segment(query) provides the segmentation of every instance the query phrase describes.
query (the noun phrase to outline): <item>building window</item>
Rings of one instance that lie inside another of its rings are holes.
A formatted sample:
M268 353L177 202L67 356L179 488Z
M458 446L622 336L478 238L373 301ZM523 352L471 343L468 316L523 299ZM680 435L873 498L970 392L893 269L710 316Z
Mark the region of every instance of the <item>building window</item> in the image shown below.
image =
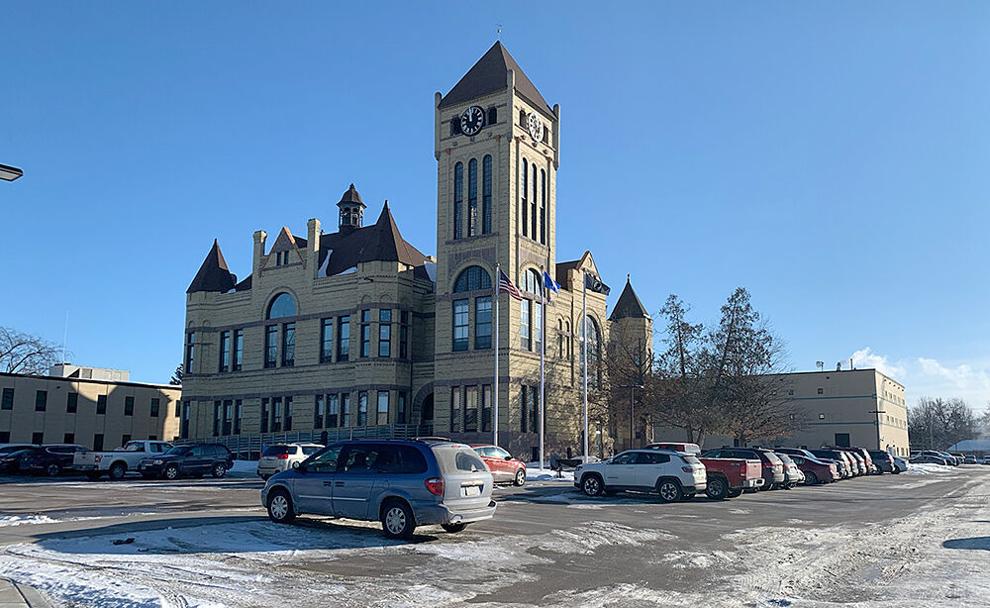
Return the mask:
M530 237L534 240L538 239L537 228L537 192L538 188L537 179L537 168L535 163L531 164L532 173L530 205L531 216L530 214L531 228Z
M134 416L134 396L126 396L124 406L124 416Z
M286 292L281 292L270 302L266 316L267 320L289 317L293 317L297 315L297 307L295 299L292 295Z
M239 329L233 331L233 345L232 368L233 371L240 371L242 368L244 339L243 330Z
M478 416L479 412L478 395L478 386L468 386L465 390L464 432L478 432Z
M453 212L453 239L460 239L462 236L462 218L463 196L463 163L457 162L454 168L454 189Z
M0 397L0 410L6 410L8 411L13 409L14 401L14 388L5 387L2 391L2 397Z
M530 313L532 302L527 299L520 300L520 324L519 328L520 336L520 347L525 350L531 350L531 324Z
M220 331L220 343L219 347L220 353L219 368L218 372L226 372L230 371L230 331Z
M35 412L45 412L47 408L47 390L36 390L36 395Z
M319 429L324 427L324 395L316 395L314 399L314 414L313 425L314 429Z
M233 408L233 400L225 400L223 403L222 435L229 436L232 431L234 415Z
M214 437L219 436L220 432L221 405L221 401L214 401L213 416L212 434Z
M537 302L533 302L534 318L534 327L532 333L534 337L534 350L538 352L542 350L543 322L543 305Z
M186 337L185 360L184 369L185 373L192 373L194 365L195 353L195 332L187 332Z
M271 401L272 405L271 412L271 432L281 432L283 429L283 419L284 413L282 399L281 397L274 397Z
M565 355L565 339L563 325L563 319L558 319L557 349L558 353L558 359L564 359Z
M338 322L337 361L349 361L349 344L350 322L350 316L346 315L338 318Z
M268 432L269 428L269 418L270 416L269 399L264 397L261 401L260 433L264 433Z
M408 341L409 337L409 323L410 315L409 311L400 311L400 325L399 348L399 358L406 359L409 355Z
M378 391L377 396L376 425L381 426L389 425L389 391L385 390L386 391Z
M77 392L68 392L67 395L66 412L71 414L77 413L78 405L78 396L79 396Z
M483 432L488 432L492 431L492 385L483 385L481 395L482 422L481 423Z
M150 416L156 418L160 417L160 398L151 398L150 403Z
M45 443L44 440L44 432L33 432L32 435L32 441L31 439L32 444L40 445Z
M461 134L460 121L459 117L454 117L450 122L450 135L452 136L456 135Z
M295 345L295 323L284 323L282 327L282 359L281 363L283 367L290 367L294 366Z
M121 441L120 445L122 446L127 444L127 443L131 441L132 437L130 434L123 434L121 437Z
M491 295L475 298L475 349L487 349L492 347L492 300Z
M498 113L496 107L492 107L488 109L488 114L487 118L486 125L495 125L498 121Z
M320 354L320 363L328 363L332 361L332 354L334 349L333 330L333 318L321 319Z
M351 423L351 412L350 397L349 393L343 393L340 395L341 419L340 427L348 427Z
M590 386L594 387L598 386L601 370L601 334L597 322L589 314L585 319L585 332L588 341L587 348L587 359L589 367L588 374L588 381ZM582 374L583 372L583 356L582 358Z
M399 391L397 395L397 411L396 422L399 424L406 424L408 421L406 405L407 403L407 396L405 391Z
M391 357L391 331L392 327L391 323L392 317L392 313L391 309L379 309L379 330L378 357Z
M370 325L371 317L371 310L362 310L360 314L361 323L360 328L360 336L361 340L360 349L360 357L365 358L370 356L370 343L371 329Z
M450 417L450 432L461 432L462 391L462 387L456 386L451 388Z
M98 395L97 399L97 403L96 410L97 415L105 415L107 408L107 395Z
M540 192L541 190L540 203L539 230L539 239L541 244L546 244L546 204L547 200L546 173L542 168L540 171Z
M466 351L468 347L469 300L465 299L453 301L452 305L453 315L453 351Z
M817 393L818 395L822 395L824 394L824 390L822 387L818 387L817 389Z
M471 159L468 164L468 199L467 234L469 237L476 236L478 227L478 201L477 182L478 164L477 159Z
M243 414L242 400L234 400L234 426L233 433L238 436L241 433Z
M180 437L186 440L189 436L189 431L190 411L191 405L188 400L183 402L182 414L180 424Z
M104 434L94 434L93 449L95 451L103 451L104 447Z
M488 272L484 269L478 266L470 266L462 271L458 276L454 284L453 290L455 293L484 290L492 290L492 279Z
M360 427L367 426L368 406L368 393L365 391L360 391L358 395L358 401L357 424Z
M265 327L264 364L264 368L275 368L277 361L277 338L278 330L277 325L269 325Z
M327 428L334 428L340 425L339 406L338 398L336 394L331 394L326 396L326 415L325 420Z
M67 444L71 444L75 443L75 438L74 433L64 433L63 438L63 443Z
M482 234L490 234L492 231L492 155L487 155L483 158L482 167ZM491 112L495 111L494 107Z
M524 433L529 432L529 415L528 388L525 384L520 387L520 432Z
M528 194L528 163L525 157L522 161L522 171L521 169L522 184L520 189L521 201L521 223L523 236L528 236L528 217L529 213Z
M292 413L293 397L289 396L284 398L284 431L292 431Z
M10 441L10 432L8 431L0 431L0 444L7 443L11 442Z

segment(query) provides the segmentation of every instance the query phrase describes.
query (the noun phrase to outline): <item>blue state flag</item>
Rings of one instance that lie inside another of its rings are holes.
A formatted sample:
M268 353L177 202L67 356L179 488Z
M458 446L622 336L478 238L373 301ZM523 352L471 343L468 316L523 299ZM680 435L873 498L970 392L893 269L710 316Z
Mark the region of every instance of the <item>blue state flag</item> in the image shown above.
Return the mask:
M546 293L548 301L552 301L551 293L558 293L560 289L560 285L545 271L543 273L544 286L547 291Z

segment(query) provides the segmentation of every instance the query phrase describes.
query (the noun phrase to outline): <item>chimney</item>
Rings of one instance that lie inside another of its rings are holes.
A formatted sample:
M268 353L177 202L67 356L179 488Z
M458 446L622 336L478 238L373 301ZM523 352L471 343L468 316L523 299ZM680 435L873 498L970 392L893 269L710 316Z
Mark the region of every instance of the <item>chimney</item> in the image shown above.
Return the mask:
M307 251L307 259L312 271L314 277L316 277L319 270L320 242L320 237L322 233L320 219L312 218L307 221L307 238L308 242Z
M265 254L265 246L267 237L267 233L262 230L258 230L253 234L254 244L252 274L254 284L257 285Z
M842 363L840 360L836 365L836 371L841 371L842 369Z

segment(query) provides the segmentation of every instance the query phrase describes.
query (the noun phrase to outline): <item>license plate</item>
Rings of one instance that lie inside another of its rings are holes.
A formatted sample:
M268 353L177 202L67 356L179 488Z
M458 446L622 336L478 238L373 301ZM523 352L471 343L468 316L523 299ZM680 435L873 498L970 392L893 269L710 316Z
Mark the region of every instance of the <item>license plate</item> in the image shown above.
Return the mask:
M480 496L482 490L481 486L462 486L462 496L467 497L473 497Z

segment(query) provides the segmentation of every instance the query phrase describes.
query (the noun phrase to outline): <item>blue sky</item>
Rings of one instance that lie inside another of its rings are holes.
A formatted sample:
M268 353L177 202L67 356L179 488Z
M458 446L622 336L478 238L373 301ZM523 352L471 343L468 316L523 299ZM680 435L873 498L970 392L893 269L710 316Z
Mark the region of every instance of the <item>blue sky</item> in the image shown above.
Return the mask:
M720 303L736 285L746 286L787 346L795 370L855 357L860 366L879 365L906 383L911 401L921 395L964 396L981 409L990 397L987 227L990 223L990 78L990 4L973 2L696 3L570 4L560 13L553 3L501 3L501 9L467 3L185 2L3 3L0 24L0 162L22 166L26 177L0 186L6 264L0 267L0 323L61 341L68 313L68 345L76 362L131 369L133 379L164 382L180 358L185 290L215 236L237 275L250 273L251 233L260 227L273 234L284 224L302 235L309 216L333 223L339 194L354 181L375 215L387 197L404 235L424 251L435 253L435 162L433 158L433 92L448 90L493 42L500 23L503 41L550 102L562 104L562 148L558 190L558 243L561 260L591 249L607 281L620 289L627 271L651 311L673 291L692 304L699 320L714 321Z

